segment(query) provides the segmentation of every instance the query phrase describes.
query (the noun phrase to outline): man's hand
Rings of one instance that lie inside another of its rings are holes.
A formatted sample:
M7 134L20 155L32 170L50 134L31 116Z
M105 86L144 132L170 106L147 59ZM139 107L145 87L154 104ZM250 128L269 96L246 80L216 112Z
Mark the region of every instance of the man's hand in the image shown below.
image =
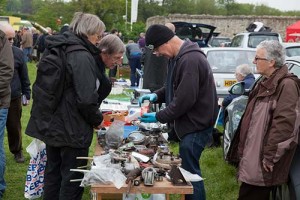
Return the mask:
M152 94L147 94L140 97L139 99L139 103L140 107L141 105L144 101L145 100L149 100L151 103L156 101L157 99L157 95L154 93L150 93Z
M156 113L154 112L150 113L146 113L144 114L140 117L139 118L141 122L152 123L157 122L156 115Z

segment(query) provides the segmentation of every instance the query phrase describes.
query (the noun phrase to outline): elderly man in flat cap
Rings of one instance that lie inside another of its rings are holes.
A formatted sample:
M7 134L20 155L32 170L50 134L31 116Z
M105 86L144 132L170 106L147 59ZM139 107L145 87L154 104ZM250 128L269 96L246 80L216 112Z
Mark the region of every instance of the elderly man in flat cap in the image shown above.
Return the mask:
M140 97L139 102L141 103L145 100L150 100L150 102L161 103L165 102L168 107L156 113L146 113L141 118L141 122L154 122L158 121L162 123L168 123L180 141L179 153L182 159L182 167L192 173L201 175L199 160L202 152L207 144L211 141L213 126L216 119L218 107L217 102L217 96L214 81L213 74L205 55L200 49L198 45L187 39L183 40L179 39L167 26L155 24L149 27L146 33L146 44L147 48L151 48L157 56L164 56L169 58L167 80L165 86L153 93ZM203 181L193 182L194 192L192 195L186 195L187 200L205 200L205 191Z

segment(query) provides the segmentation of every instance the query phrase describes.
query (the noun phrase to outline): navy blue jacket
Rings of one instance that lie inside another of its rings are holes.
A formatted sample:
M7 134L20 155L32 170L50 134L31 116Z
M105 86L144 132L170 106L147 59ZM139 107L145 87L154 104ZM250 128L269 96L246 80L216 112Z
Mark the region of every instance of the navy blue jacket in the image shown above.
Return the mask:
M12 48L14 59L14 71L13 78L10 85L11 87L11 99L15 99L21 97L22 94L25 94L28 101L30 99L30 95L31 91L30 86L30 82L28 76L28 71L26 63L24 62L23 55L23 51L18 48L14 46L12 46Z
M245 83L245 89L249 89L254 82L255 82L255 78L253 74L249 74L244 78L243 82ZM225 97L222 103L222 105L224 108L228 106L234 98L238 97L239 96L241 95L234 95L230 94L226 97Z

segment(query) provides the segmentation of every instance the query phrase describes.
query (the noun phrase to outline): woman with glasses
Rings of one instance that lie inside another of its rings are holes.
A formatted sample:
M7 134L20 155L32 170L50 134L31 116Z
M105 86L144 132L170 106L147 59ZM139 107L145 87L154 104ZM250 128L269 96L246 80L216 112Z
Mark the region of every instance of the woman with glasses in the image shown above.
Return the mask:
M100 54L96 56L95 57L96 63L97 63L101 79L99 79L99 97L100 101L104 100L109 94L111 90L112 85L109 79L106 74L105 68L113 69L114 68L121 65L123 59L123 55L125 51L125 47L122 41L118 36L113 34L110 34L102 38L100 42L97 46L100 52Z
M240 187L238 200L269 200L272 191L279 185L287 183L288 179L289 171L296 148L298 143L300 119L299 114L300 106L300 81L297 76L289 73L288 68L285 64L285 52L283 47L278 41L272 40L265 40L258 45L256 51L256 55L253 61L256 66L256 71L263 76L252 90L249 95L247 106L235 135L236 142L232 143L228 154L230 159L236 158L238 166L238 179L241 183Z

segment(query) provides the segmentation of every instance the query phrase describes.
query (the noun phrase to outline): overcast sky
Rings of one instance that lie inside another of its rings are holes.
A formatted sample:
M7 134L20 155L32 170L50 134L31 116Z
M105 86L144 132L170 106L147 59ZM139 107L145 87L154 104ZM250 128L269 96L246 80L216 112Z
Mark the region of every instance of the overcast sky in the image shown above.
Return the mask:
M282 11L300 10L300 1L298 0L236 0L236 2L241 3L245 3L260 4L264 4L270 7L272 7L278 9Z

